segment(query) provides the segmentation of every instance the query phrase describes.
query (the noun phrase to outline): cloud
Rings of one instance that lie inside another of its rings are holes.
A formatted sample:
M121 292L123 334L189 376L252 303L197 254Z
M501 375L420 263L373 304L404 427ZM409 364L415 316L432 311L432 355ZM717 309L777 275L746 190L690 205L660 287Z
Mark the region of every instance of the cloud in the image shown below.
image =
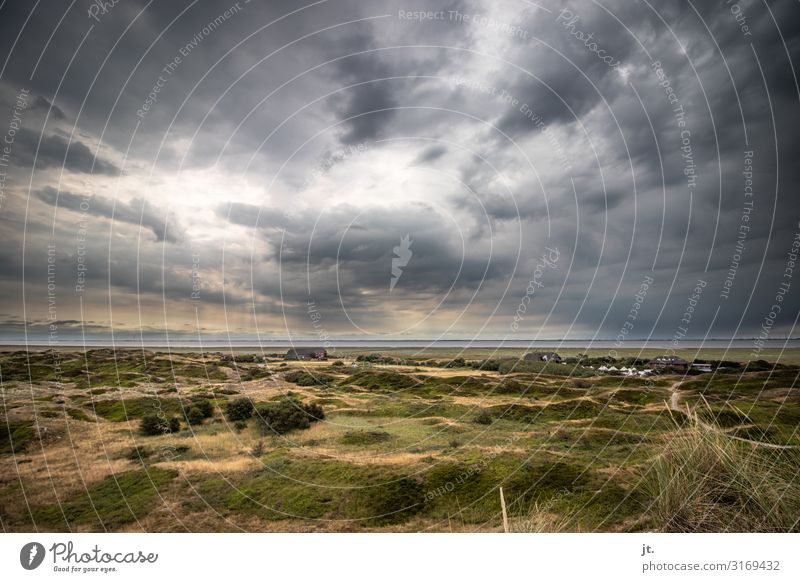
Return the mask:
M447 147L440 145L434 145L423 150L414 160L413 164L421 164L433 162L439 159L447 153Z
M119 202L97 195L85 196L63 191L59 192L51 187L47 187L34 193L37 198L49 205L56 206L78 213L84 213L146 228L154 233L156 242L180 243L183 238L183 231L173 220L168 227L167 213L164 209L160 208L141 198L134 198L127 202Z
M192 271L191 252L201 252L204 290L200 302L210 326L225 326L234 311L237 329L248 329L255 311L261 328L277 334L315 333L306 312L310 289L330 333L358 333L350 319L380 333L433 314L414 333L436 335L458 321L459 331L503 335L544 245L559 247L562 259L533 305L526 333L616 336L644 271L657 275L633 334L672 337L690 287L701 276L709 279L708 291L697 311L693 334L756 333L782 275L797 228L800 140L797 130L800 4L787 0L769 4L781 31L764 5L742 3L752 34L745 37L729 10L705 4L575 1L568 8L579 18L574 25L621 65L611 68L557 16L563 5L547 0L537 6L474 0L433 2L426 10L450 10L509 23L529 33L523 39L479 20L414 22L397 18L402 1L317 3L257 33L259 28L299 7L295 2L250 3L197 45L168 79L145 120L135 116L164 68L221 9L212 3L199 3L168 27L185 6L174 3L142 3L121 3L91 33L72 67L67 67L87 26L84 12L59 13L6 3L0 23L0 38L13 40L26 23L0 83L0 106L8 112L21 86L36 96L16 138L3 203L0 312L20 315L22 264L27 292L38 294L46 283L41 252L52 238L70 262L75 245L74 215L25 211L21 187L31 181L38 201L78 213L86 191L91 215L122 222L111 247L96 232L89 277L98 288L111 282L115 303L131 309L114 313L134 328L140 318L189 313L186 325L194 325L195 305L186 306ZM754 206L747 222L749 231L730 299L720 304L719 292L734 257L744 209L744 150L754 151ZM392 250L406 234L413 240L413 255L389 298ZM679 126L670 97L653 72L652 61L659 60L686 115ZM688 189L682 130L688 130L699 184ZM103 321L105 304L87 302L87 319ZM126 199L116 202L106 195L111 176ZM798 312L800 293L785 298L784 314ZM370 146L357 155L335 153L365 141ZM59 30L33 72L42 48L57 24ZM52 174L65 167L57 196ZM115 155L107 152L126 152L125 176ZM154 233L140 241L130 224ZM65 123L79 111L74 132ZM721 306L712 330L703 329ZM774 328L789 329L788 317Z
M46 114L48 113L55 121L62 121L66 119L65 113L58 107L42 96L37 96L32 103L30 107L31 110Z
M35 163L37 169L62 168L74 172L105 175L118 175L121 170L113 163L95 155L85 144L77 140L70 141L59 135L52 135L38 134L28 129L22 129L17 133L14 143L14 150L15 162L19 165L30 167Z

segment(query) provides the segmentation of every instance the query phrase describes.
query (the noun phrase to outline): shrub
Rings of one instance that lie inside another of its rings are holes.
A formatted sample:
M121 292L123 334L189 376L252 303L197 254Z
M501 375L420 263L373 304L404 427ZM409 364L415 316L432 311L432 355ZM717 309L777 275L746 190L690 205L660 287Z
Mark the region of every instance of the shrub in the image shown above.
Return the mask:
M193 401L191 406L198 409L202 414L204 418L209 418L213 416L214 412L214 408L212 403L207 399L204 398Z
M129 451L125 454L125 458L132 461L143 461L147 459L152 455L152 451L147 447L141 445L137 445L127 450Z
M501 360L493 359L488 359L481 361L474 362L470 365L476 369L488 371L498 371L501 364Z
M285 374L284 379L299 386L326 386L332 384L336 379L332 376L327 374L317 373L312 373L301 370L297 370Z
M176 416L168 419L157 415L145 415L140 422L140 434L147 436L154 436L178 432L180 429L180 421Z
M446 368L456 368L465 367L466 363L463 357L458 357L448 362L443 366Z
M254 410L254 406L251 400L247 398L238 398L227 403L225 409L225 413L228 420L232 422L240 421L244 421L252 417Z
M473 421L478 424L485 425L489 425L493 423L493 418L491 414L486 410L481 410L475 417Z
M196 406L191 406L186 413L186 419L189 425L201 425L206 417L201 409Z
M376 353L361 355L357 356L356 361L371 364L396 365L403 365L407 364L407 360L403 359L393 358L393 357Z
M263 434L284 434L292 430L309 428L312 422L324 419L324 413L322 407L317 404L303 404L293 399L287 399L276 403L262 406L256 411Z

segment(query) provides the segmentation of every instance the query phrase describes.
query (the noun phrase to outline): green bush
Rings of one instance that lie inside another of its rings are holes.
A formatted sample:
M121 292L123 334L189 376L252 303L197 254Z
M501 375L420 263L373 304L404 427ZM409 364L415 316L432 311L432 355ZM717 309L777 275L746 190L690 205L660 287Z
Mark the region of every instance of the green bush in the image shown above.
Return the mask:
M296 370L285 374L284 379L299 386L326 386L330 385L336 381L334 377L328 374L318 373L312 373L301 370Z
M443 367L446 368L460 368L466 366L465 359L462 357L457 357L446 363Z
M152 451L147 447L140 445L136 445L128 450L128 451L125 455L126 459L139 462L148 459L152 455Z
M147 436L154 436L173 433L180 431L180 422L178 418L174 417L168 419L157 415L145 415L140 422L140 434Z
M189 425L201 425L206 417L201 409L196 406L191 406L186 413L186 419Z
M213 405L210 400L203 398L191 402L191 408L196 408L200 411L204 418L211 418L214 413L214 409Z
M478 424L483 425L488 425L492 424L493 418L491 414L486 410L481 410L475 417L473 421Z
M321 406L317 404L303 404L293 399L287 399L279 402L259 407L256 412L261 429L264 434L284 434L292 430L300 430L309 428L311 423L324 419L324 412Z
M374 353L370 354L364 354L357 356L356 361L370 363L386 365L406 365L410 362L405 359L400 359L385 355Z
M247 420L252 417L254 410L254 406L252 402L249 398L238 398L227 403L225 409L225 413L228 420L232 422Z
M487 371L498 371L501 364L502 364L502 360L494 359L489 359L481 361L476 361L471 363L471 368Z

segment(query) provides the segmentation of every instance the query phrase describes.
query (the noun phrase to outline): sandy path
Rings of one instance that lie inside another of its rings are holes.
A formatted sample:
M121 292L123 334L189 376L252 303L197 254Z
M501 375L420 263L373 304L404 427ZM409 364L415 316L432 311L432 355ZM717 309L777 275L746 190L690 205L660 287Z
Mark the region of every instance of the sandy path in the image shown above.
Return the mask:
M728 438L739 441L766 448L775 449L788 450L800 448L795 445L783 445L758 441L736 436L726 435ZM683 381L681 380L675 382L667 388L670 393L669 408L674 411L683 412L680 407L680 397L678 389ZM706 428L715 428L701 421L695 414L694 421Z

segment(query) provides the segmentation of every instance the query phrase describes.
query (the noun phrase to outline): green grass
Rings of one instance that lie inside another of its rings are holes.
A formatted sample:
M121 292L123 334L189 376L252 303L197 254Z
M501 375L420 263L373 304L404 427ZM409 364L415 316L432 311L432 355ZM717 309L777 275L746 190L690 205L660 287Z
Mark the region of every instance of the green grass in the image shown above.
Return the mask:
M578 465L553 458L530 460L518 455L502 454L495 457L477 457L458 462L436 464L416 476L405 475L398 467L362 466L335 460L294 459L281 453L272 453L265 458L265 468L256 474L228 481L209 475L197 478L194 483L203 499L215 509L227 513L253 515L270 520L295 519L328 520L351 522L355 525L370 526L404 523L416 516L436 520L452 518L468 523L480 523L495 518L500 510L497 488L502 485L509 502L547 501L569 495L585 504L604 483L600 477ZM622 495L614 494L614 500L618 502ZM602 515L602 510L596 509L596 515Z
M196 484L203 497L217 509L237 513L252 514L270 520L293 518L353 521L357 525L383 525L401 522L420 511L423 502L422 487L416 480L382 467L365 467L338 461L294 460L278 454L267 457L267 466L260 473L246 477L231 484L214 477L201 478Z
M162 414L168 417L173 416L184 418L184 409L189 410L198 400L207 400L201 395L194 395L190 398L141 397L107 400L83 401L84 406L103 419L113 422L122 422L134 419L138 419L146 415L157 415ZM217 404L216 400L211 400L212 405Z
M93 431L94 410L117 462L138 470L118 474L120 487L110 478L88 484L89 493L58 493L68 519L62 517L51 485L25 477L25 493L35 500L36 525L47 530L125 528L137 517L150 515L147 525L159 531L173 527L157 508L161 491L189 528L305 529L337 531L500 530L499 486L503 487L515 531L790 531L798 504L781 502L781 490L797 501L797 451L761 448L758 443L800 444L800 401L794 386L796 370L706 374L686 379L673 375L644 379L615 376L588 376L581 368L533 362L507 375L472 370L476 354L464 353L468 365L443 377L424 368L327 366L280 368L275 377L296 382L289 394L303 402L324 405L327 419L308 431L297 431L288 438L264 437L253 423L240 430L222 422L219 413L240 383L232 367L215 356L173 362L179 381L172 379L172 363L165 354L118 352L115 364L109 350L62 354L63 386L34 385L33 401L27 385L7 384L7 410L14 409L11 429L0 433L3 470L11 471L10 441L27 448L22 463L42 463L32 405L51 435L60 435L70 417L69 430ZM127 429L103 425L158 413L183 419L183 410L202 397L216 406L215 417L193 428L199 438L221 437L196 447L188 429L176 436L183 444L175 463L206 459L237 467L217 473L198 463L185 465L196 492L164 469L156 440L132 449ZM3 525L10 531L33 530L21 490L8 481L0 486ZM288 394L267 382L248 385L247 394L259 404L285 400ZM0 365L27 383L27 361L23 354L0 354ZM31 354L32 372L52 381L52 354ZM669 386L679 381L680 407L694 409L689 415L668 410ZM700 420L714 426L715 436L685 446ZM242 380L261 378L261 366L237 364ZM143 466L158 476L156 489L145 478ZM120 486L133 503L131 511L121 505ZM117 370L124 385L133 384L133 390L117 391ZM155 386L142 386L139 373L148 374ZM205 383L206 370L215 378L228 380ZM426 358L444 362L459 354ZM95 515L89 497L96 501L100 518ZM86 358L92 381L86 383Z
M77 388L82 389L106 386L133 387L142 382L147 381L157 383L177 377L200 379L223 380L227 377L217 362L191 364L175 363L167 357L156 357L151 354L145 357L139 352L122 350L116 352L116 361L112 350L90 350L85 353L68 353L29 352L27 357L24 353L7 354L0 357L0 368L4 382L13 381L31 382L48 381L57 381L74 383Z
M499 486L503 487L507 503L530 503L536 501L545 501L570 493L589 491L595 479L591 471L586 471L579 465L551 458L527 459L518 455L502 454L492 458L478 457L459 463L445 463L434 466L426 474L425 486L428 503L425 512L433 517L444 518L456 516L465 523L481 523L497 517L500 511Z
M646 388L637 389L631 388L622 388L612 391L608 398L608 403L620 403L643 406L650 404L662 403L669 400L669 396L667 392L662 390ZM593 398L600 399L598 395Z
M374 391L381 391L392 392L404 390L420 384L418 379L410 375L392 371L382 371L364 370L348 377L340 382L341 386L355 385L363 389Z
M369 396L358 409L341 410L343 414L354 416L365 416L392 417L406 419L435 417L466 418L474 410L468 406L453 403L446 400L436 401L408 398L398 398L383 396Z
M560 377L578 377L591 376L594 372L590 370L584 370L581 366L570 364L561 364L553 362L542 362L519 360L505 360L500 365L498 369L500 374L525 373L535 373L545 377L549 376Z
M95 421L83 410L78 408L67 408L66 411L67 415L74 420L89 422Z
M99 400L87 405L96 415L113 422L122 422L132 419L137 419L149 414L159 414L159 410L168 416L181 414L181 404L177 399L169 398L146 398L142 397L117 400Z
M734 374L722 373L702 375L682 384L681 388L687 390L693 390L705 396L707 400L720 399L725 400L738 397L751 398L756 396L762 391L777 388L789 388L796 385L798 377L798 370L777 370L773 372L762 372L742 374Z
M559 402L545 404L541 406L531 406L522 404L496 405L486 409L494 417L527 424L542 423L590 418L595 418L604 410L604 406L592 401L580 399L582 400L567 400Z
M36 440L36 430L32 421L9 421L6 419L0 419L0 454L11 454L12 452L18 454L24 451L32 441Z
M356 431L348 431L338 439L340 443L346 445L358 445L365 446L387 442L392 440L393 436L388 432L376 430L360 430Z
M33 519L38 528L59 531L79 525L90 525L93 531L112 530L144 517L159 504L159 492L166 490L178 472L154 468L149 468L117 474L88 487L87 490L61 501L60 506L57 504L32 508Z

